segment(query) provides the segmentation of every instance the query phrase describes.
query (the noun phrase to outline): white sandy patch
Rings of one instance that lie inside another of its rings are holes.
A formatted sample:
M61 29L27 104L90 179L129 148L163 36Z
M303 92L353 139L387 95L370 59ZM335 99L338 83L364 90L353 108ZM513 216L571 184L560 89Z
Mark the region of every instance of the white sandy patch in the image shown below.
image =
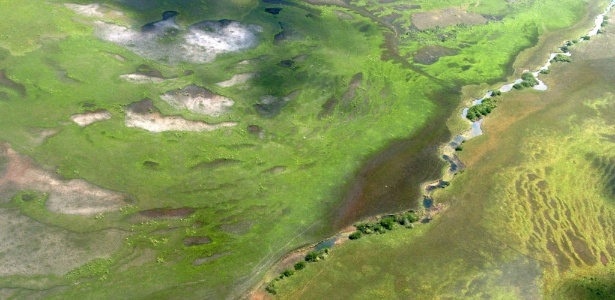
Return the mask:
M54 128L33 128L28 131L27 138L31 141L34 145L38 145L42 144L49 138L60 132L60 129Z
M166 80L162 78L149 76L141 74L133 74L135 73L131 74L120 75L120 78L132 83L139 84L161 83L165 81Z
M138 128L144 129L150 132L158 133L168 131L193 131L197 132L206 131L211 131L222 128L235 126L238 124L234 122L226 122L215 124L209 124L204 122L187 120L182 117L176 116L163 116L159 113L139 114L130 111L126 111L126 119L125 123L127 127Z
M96 122L107 120L111 119L112 116L110 112L106 110L100 110L102 111L91 112L80 114L76 114L72 116L71 115L71 120L76 123L80 126L83 127L90 125Z
M214 21L208 21L196 24L184 29L179 27L172 18L153 23L147 31L134 30L123 26L99 21L95 22L96 33L101 39L118 44L144 57L174 64L181 62L198 63L212 62L218 54L239 51L254 47L257 43L256 33L261 31L260 26L250 25L244 25L235 21L230 21L226 23ZM162 43L160 39L168 39Z
M242 74L237 74L232 77L228 80L216 83L218 86L227 88L238 84L242 84L247 82L250 79L254 77L254 73L244 73Z
M98 3L86 4L84 5L72 3L65 3L64 6L72 10L78 14L83 16L101 19L104 18L115 19L120 18L125 16L123 12L111 9L102 5Z
M161 99L178 109L186 109L199 114L203 114L216 117L226 112L231 107L234 105L234 101L223 96L212 93L212 92L202 88L194 86L189 86L183 89L168 92L160 96Z
M126 195L118 192L106 190L93 185L81 179L65 180L60 180L51 172L35 167L31 161L18 155L10 146L4 144L0 146L0 155L8 159L8 164L3 174L0 174L0 191L7 190L22 190L27 189L40 191L48 194L46 205L49 211L66 214L90 215L117 210L125 204Z
M68 8L76 12L77 13L85 16L102 18L105 14L102 11L102 7L100 4L96 3L84 5L77 4L71 3L65 3L64 5Z

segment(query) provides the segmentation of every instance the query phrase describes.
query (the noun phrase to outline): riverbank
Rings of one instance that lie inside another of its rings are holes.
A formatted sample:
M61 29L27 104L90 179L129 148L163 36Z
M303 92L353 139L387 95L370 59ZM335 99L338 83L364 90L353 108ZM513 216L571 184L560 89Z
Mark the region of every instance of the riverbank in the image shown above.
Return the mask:
M439 224L433 229L438 228L437 233L441 234L443 240L457 240L458 242L462 242L452 237L457 234L457 230L450 227L451 223L456 223L460 227L458 230L460 231L467 232L473 230L477 230L480 235L489 236L488 234L480 234L481 230L484 230L480 226L480 216L475 216L471 218L466 219L462 219L458 213L460 207L452 207L456 211L453 214L453 220L447 220L447 227L450 232L443 232L442 228L444 228ZM410 248L416 252L418 257L418 253L425 253L427 249L442 249L447 246L439 242L432 239L430 240L423 238L419 244L424 242L428 243L426 244L418 245L414 244ZM344 251L344 262L340 262L328 264L329 267L333 267L342 269L349 275L355 273L347 272L353 269L353 266L358 266L361 264L357 264L358 259L353 259L353 264L348 265L346 264L349 259L346 255L349 255L348 251ZM328 284L332 282L327 280L337 278L339 278L334 276L340 276L340 273L344 274L344 271L338 270L329 270L330 272L334 272L338 275L327 275L323 273L317 273L324 276L319 280L319 286L322 286L323 290L327 290L330 291L330 284ZM519 264L514 266L510 270L515 272L521 272L525 267L529 275L530 274L534 275L534 265L531 263L519 262ZM472 251L475 247L472 243L468 241L465 245L461 246L461 245L457 243L449 245L448 247L454 245L453 248L464 253ZM406 267L413 270L420 270L423 268L416 268L417 265L423 267L430 268L425 264L420 264L417 262L411 262L412 267L408 266ZM383 255L389 255L394 257L401 258L401 255L393 252L387 252L383 251L377 251L378 254ZM368 264L364 265L360 265L364 267L360 270L353 270L361 273L365 273L365 268L374 268L374 264ZM472 207L482 207L481 205L475 202L480 202L481 198L474 198L473 201ZM446 260L442 257L445 255L438 255L437 253L433 253L425 257L429 257L433 259L437 257ZM532 98L542 92L538 91L526 91L532 95ZM451 191L447 192L448 198L452 197L455 198L460 197L464 197L464 195L451 196ZM392 286L387 288L393 289L397 289L399 288L397 284L398 279L395 279L394 287ZM453 263L451 265L442 267L451 269L456 271L456 267ZM357 286L357 290L362 290L363 286L358 282L352 286ZM376 249L372 248L364 247L360 247L364 250L371 249L369 250L376 252ZM456 281L452 280L454 281L443 282L440 284L452 284ZM317 294L321 294L325 292L323 291L321 292L312 292L311 295ZM380 262L382 262L375 253L372 254L377 256L373 257ZM495 244L499 244L492 241L487 243L488 245ZM435 185L439 185L443 181L436 181ZM405 254L411 253L413 252L409 250L404 251ZM383 274L380 278L387 278L387 275ZM391 270L387 269L386 274L393 272ZM423 291L419 288L415 290L418 292L422 292ZM429 283L434 287L438 283ZM449 147L450 147L449 142L443 145ZM346 286L349 283L339 283L342 285ZM434 184L428 185L424 185L433 187ZM459 186L454 190L459 191ZM306 276L314 275L313 272ZM535 290L532 290L531 293L535 293ZM460 116L455 115L456 119ZM467 181L464 180L464 183L467 184ZM501 245L497 247L506 247ZM465 227L462 231L461 227ZM432 246L438 245L438 247L434 247ZM444 151L439 153L444 154ZM426 284L424 281L421 283ZM476 223L472 222L476 220ZM442 272L448 272L447 270ZM359 275L353 275L355 277ZM300 280L303 282L306 280ZM339 288L343 288L340 285ZM463 193L468 193L468 191ZM476 247L481 247L480 245ZM431 246L432 248L428 248Z

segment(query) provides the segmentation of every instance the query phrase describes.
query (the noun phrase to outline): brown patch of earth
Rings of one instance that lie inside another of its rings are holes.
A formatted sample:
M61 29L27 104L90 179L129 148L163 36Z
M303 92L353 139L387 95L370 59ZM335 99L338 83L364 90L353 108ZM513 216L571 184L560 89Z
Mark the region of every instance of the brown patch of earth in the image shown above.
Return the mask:
M183 240L183 244L188 247L202 245L211 243L212 241L211 239L205 236L197 236L193 237L188 237Z
M224 252L226 253L221 253L212 255L210 256L197 259L193 262L193 265L196 266L201 265L205 263L210 262L219 258L232 254L232 252Z
M438 61L440 57L456 55L459 51L458 50L436 45L430 45L422 48L418 50L414 57L414 61L418 63L426 65L430 65Z
M109 111L105 110L98 110L96 111L88 112L71 116L71 120L80 126L83 127L90 125L96 122L107 120L111 119L112 115Z
M404 10L411 10L420 9L421 7L421 5L403 4L402 5L398 5L394 6L395 10L403 11Z
M248 125L247 128L248 132L251 134L258 136L259 138L263 138L264 136L264 131L261 126L255 125Z
M274 117L278 115L283 107L290 101L294 99L299 95L300 91L297 90L292 92L285 96L281 97L276 96L272 95L266 95L259 98L259 103L255 104L254 106L257 112L261 117L268 118Z
M132 268L135 267L137 268L147 263L156 261L156 252L151 249L140 249L138 254L134 255L130 255L133 257L127 262L118 264L120 265L118 271L123 272Z
M220 225L220 230L230 233L234 234L241 235L248 233L251 229L254 223L246 221L241 221L243 222L239 222L231 224L224 224Z
M205 122L188 120L180 116L163 116L153 104L152 100L146 98L142 100L131 104L127 107L126 112L125 125L128 127L139 128L156 133L168 131L193 131L197 132L206 131L211 131L226 127L232 127L238 124L234 122L226 122L211 124Z
M186 109L195 113L208 115L216 117L226 112L230 107L234 105L234 101L230 99L214 93L207 89L194 85L190 85L180 89L167 92L159 97L177 109Z
M12 197L11 193L21 190L34 190L49 194L46 203L47 209L53 212L67 214L90 215L117 210L129 202L130 196L119 192L103 189L93 185L81 179L61 180L51 172L39 168L30 160L21 156L7 144L0 144L0 157L4 157L6 162L5 169L0 179L0 197Z
M467 12L465 9L457 7L458 8L449 8L425 12L417 12L412 15L412 24L420 30L429 29L439 27L444 27L461 24L470 25L485 24L488 20L480 14L472 13Z

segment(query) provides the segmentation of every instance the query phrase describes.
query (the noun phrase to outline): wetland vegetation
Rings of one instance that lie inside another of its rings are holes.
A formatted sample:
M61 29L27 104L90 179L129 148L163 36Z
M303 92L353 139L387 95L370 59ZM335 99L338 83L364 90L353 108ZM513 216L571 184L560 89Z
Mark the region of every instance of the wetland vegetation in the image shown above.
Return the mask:
M437 148L461 128L457 110L464 101L533 66L521 54L545 55L540 50L579 34L608 3L596 0L524 1L442 1L313 0L147 1L140 0L4 1L2 10L11 11L0 20L0 246L4 263L0 275L0 298L93 298L231 299L245 297L252 288L275 277L277 298L329 298L343 295L356 298L425 297L454 295L530 297L540 294L538 282L544 282L546 295L608 293L607 279L588 285L584 278L606 278L615 250L608 246L612 213L606 198L612 197L610 144L609 58L581 44L567 50L583 52L573 62L556 66L546 83L567 88L545 94L541 103L537 91L498 96L498 108L488 117L505 121L485 123L494 133L465 144L461 159L469 168L446 189L437 189L435 201L450 204L450 210L411 230L389 230L417 222L417 214L387 215L419 208L423 203L421 184L439 179L448 161L460 161L456 156L439 157ZM282 266L286 254L323 239L356 222L377 215L386 216L371 223L359 223L351 241L333 250L319 249ZM488 114L496 104L487 99L481 103L492 107L471 112L475 119ZM608 21L602 35L591 38L593 44L611 38ZM598 75L580 79L574 69ZM408 274L408 269L421 270L420 276ZM537 126L551 126L556 135ZM582 182L583 190L570 188ZM568 175L578 168L576 179Z

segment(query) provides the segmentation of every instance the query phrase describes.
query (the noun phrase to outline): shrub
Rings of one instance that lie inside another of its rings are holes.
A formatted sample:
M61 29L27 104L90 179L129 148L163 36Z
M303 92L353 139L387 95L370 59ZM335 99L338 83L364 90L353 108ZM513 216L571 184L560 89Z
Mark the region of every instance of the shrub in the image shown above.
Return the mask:
M318 252L314 251L313 251L309 253L305 256L305 261L310 262L316 262L318 259Z
M361 232L364 234L370 234L374 233L373 227L374 228L373 224L365 223L360 223L354 226Z
M282 274L285 277L289 277L293 275L294 275L294 271L289 269L287 269L283 271Z
M405 218L411 223L417 222L419 220L419 216L413 211L411 211L405 214Z
M479 118L488 114L492 111L492 109L496 107L496 100L492 98L487 98L482 101L482 103L471 107L468 110L467 116L466 117L472 121L479 119Z
M361 231L355 231L355 232L349 235L349 239L352 240L356 240L361 238L362 236L362 235Z
M277 294L277 291L276 291L274 286L273 283L269 284L265 289L268 293L275 295Z
M550 72L550 70L548 69L544 69L540 70L540 73L543 74L549 74Z
M306 263L307 262L301 261L299 262L294 265L294 269L298 271L299 270L301 270L305 268L306 267Z
M525 87L531 87L536 85L539 84L538 80L534 77L533 73L529 72L528 72L521 74L521 79L523 80L521 84Z
M552 60L552 62L571 62L571 58L568 56L560 54L557 54Z
M326 248L318 251L313 251L309 253L305 256L305 261L310 262L317 262L317 261L325 259L329 252L329 250L330 249Z
M379 224L384 228L388 230L392 230L394 226L396 219L394 216L389 216L380 220Z
M374 224L374 228L373 229L375 233L381 234L386 232L386 231L383 226L379 223L375 223L377 224Z

